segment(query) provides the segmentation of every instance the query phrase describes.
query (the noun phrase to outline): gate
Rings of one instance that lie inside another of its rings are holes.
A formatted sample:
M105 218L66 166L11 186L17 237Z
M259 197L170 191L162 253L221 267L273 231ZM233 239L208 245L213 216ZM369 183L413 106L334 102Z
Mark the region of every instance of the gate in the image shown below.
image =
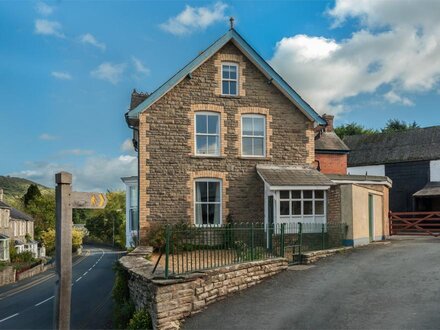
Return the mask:
M409 235L432 236L436 237L440 235L440 211L432 211L428 212L389 212L390 235Z

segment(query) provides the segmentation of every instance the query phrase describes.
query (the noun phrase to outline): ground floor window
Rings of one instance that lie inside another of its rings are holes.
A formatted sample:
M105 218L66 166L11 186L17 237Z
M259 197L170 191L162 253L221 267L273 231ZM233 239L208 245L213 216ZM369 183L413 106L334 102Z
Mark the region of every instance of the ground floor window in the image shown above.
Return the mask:
M220 224L221 222L221 180L215 179L198 179L195 183L195 222L197 225Z
M289 222L320 223L326 223L326 191L322 190L281 190L279 193L279 214L281 220L290 220Z
M3 239L0 239L0 260L4 261L9 259L9 239L5 239L7 238Z

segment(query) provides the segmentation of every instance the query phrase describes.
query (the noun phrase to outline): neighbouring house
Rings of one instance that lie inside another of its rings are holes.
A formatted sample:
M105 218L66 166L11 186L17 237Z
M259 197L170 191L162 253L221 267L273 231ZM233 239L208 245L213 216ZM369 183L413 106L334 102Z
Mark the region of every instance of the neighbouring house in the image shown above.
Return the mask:
M136 247L139 234L139 228L138 205L138 176L132 176L130 177L124 177L120 179L125 183L126 191L126 248Z
M344 141L351 150L348 160L348 170L349 174L366 175L377 175L389 177L393 183L393 188L390 194L390 210L396 212L423 211L440 211L440 126L419 128L401 132L350 136L346 137Z
M3 190L0 188L0 233L4 239L0 239L0 245L3 244L3 248L0 247L0 258L2 250L5 257L6 255L5 249L8 250L8 257L4 260L9 260L9 246L6 249L6 241L8 241L8 245L12 241L17 252L20 253L26 251L31 251L34 257L38 257L38 242L34 240L34 219L29 215L16 209L16 208L10 206L3 201Z
M387 200L390 183L386 178L364 178L346 176L348 148L333 131L333 116L320 117L261 57L235 30L231 29L150 95L132 92L131 106L125 117L128 125L133 131L133 144L138 153L138 177L122 178L127 188L127 236L138 235L142 245L148 243L149 228L155 223L177 223L181 221L199 226L224 224L229 221L239 222L296 223L300 222L321 224L346 223L352 228L346 244L360 244L366 240L382 239L387 236ZM371 223L371 234L357 228L356 221L362 221L362 227ZM366 212L358 219L358 204L362 204Z
M333 123L334 121L334 116L324 114L323 117L327 124L323 126L319 126L315 129L316 133L315 138L315 159L318 170L325 174L347 174L347 157L350 151L348 147L338 136L334 131Z
M389 224L388 219L389 207L389 191L392 185L391 180L384 176L347 175L347 157L351 150L335 133L333 127L334 116L322 115L328 125L316 127L315 146L316 167L322 172L335 184L329 191L329 204L334 205L329 210L329 217L335 218L339 222L347 224L348 228L345 244L356 246L366 244L373 241L385 239L389 234Z

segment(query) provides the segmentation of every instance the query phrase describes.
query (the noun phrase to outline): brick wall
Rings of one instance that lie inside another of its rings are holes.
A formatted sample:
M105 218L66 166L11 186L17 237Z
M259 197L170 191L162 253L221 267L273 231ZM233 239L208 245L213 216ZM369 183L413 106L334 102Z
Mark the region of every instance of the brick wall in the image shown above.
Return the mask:
M154 104L146 111L140 115L139 134L139 165L140 233L141 243L146 243L145 237L150 221L175 222L182 221L193 223L192 201L187 200L191 193L188 183L193 172L212 171L223 173L229 186L225 192L228 197L223 213L223 218L227 217L229 211L235 221L262 221L264 213L263 199L264 191L263 183L256 173L255 166L259 163L270 163L285 165L312 163L314 159L314 135L312 123L274 86L268 83L267 78L230 42L222 48L218 53L193 72L191 78L186 78ZM195 157L191 143L193 131L191 115L201 105L210 105L222 114L222 154L218 157ZM268 137L267 142L270 157L255 159L243 159L239 152L239 139L237 132L241 121L236 118L239 108L248 109L257 107L265 111ZM237 60L240 65L240 97L225 97L218 95L219 87L219 60Z
M319 161L320 171L325 174L347 174L347 154L328 154L316 153L315 156L316 160Z
M337 224L342 223L341 206L341 185L337 185L332 187L331 187L327 194L328 200L327 199L328 210L327 215L328 213L327 222L327 223L332 224Z

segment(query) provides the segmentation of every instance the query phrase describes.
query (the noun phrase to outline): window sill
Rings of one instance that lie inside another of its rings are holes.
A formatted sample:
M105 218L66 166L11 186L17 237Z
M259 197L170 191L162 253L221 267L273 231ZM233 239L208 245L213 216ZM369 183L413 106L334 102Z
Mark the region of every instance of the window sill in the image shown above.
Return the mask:
M239 156L238 158L244 160L253 160L262 161L260 160L267 161L271 161L272 159L272 157L271 156L257 157L240 156Z
M238 99L242 97L239 95L225 95L221 94L217 96L219 96L219 97L223 98Z
M225 159L226 157L227 156L222 156L206 155L207 156L203 155L191 155L191 158L198 159Z

